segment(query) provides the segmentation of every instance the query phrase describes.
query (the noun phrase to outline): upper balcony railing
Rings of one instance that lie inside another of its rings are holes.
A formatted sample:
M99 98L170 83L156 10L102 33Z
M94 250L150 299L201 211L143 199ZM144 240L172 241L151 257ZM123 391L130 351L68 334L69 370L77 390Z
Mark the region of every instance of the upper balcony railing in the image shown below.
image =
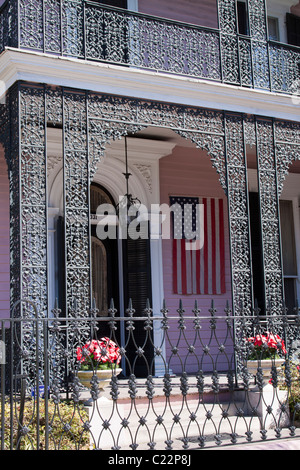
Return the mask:
M300 94L300 48L272 41L259 41L249 36L230 34L218 29L206 28L105 6L84 0L8 0L0 10L0 51L4 50L6 46L92 61L104 62L187 76L229 84L291 94Z

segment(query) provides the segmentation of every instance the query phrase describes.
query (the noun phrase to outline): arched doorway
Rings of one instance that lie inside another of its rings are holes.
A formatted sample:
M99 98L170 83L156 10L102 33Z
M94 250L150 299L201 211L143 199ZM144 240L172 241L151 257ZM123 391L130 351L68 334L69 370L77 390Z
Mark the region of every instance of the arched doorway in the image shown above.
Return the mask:
M92 298L95 299L96 305L99 312L99 316L106 317L108 314L108 309L112 298L118 308L119 304L119 286L118 263L118 246L117 239L108 238L101 240L97 237L96 230L97 224L97 220L96 216L98 207L103 204L110 204L115 206L114 200L108 191L103 187L93 182L90 189L91 225L91 280ZM104 322L100 322L100 335L109 335L109 326Z
M91 224L91 266L92 296L95 300L99 316L107 317L111 299L114 301L114 305L117 310L117 316L127 316L126 312L130 299L135 310L134 317L143 317L148 298L151 305L152 300L150 240L143 238L133 240L129 237L123 240L118 239L118 231L116 231L116 238L105 238L100 240L97 236L97 208L103 204L115 205L112 195L100 184L92 183L90 190ZM143 321L136 321L134 325L134 333L129 330L123 322L119 322L115 333L118 343L126 346L126 360L122 366L125 376L133 373L137 376L148 376L153 366L153 346L149 336L145 331ZM99 322L99 334L110 336L111 332L110 327L106 322ZM136 353L136 345L143 348L144 352L139 358Z

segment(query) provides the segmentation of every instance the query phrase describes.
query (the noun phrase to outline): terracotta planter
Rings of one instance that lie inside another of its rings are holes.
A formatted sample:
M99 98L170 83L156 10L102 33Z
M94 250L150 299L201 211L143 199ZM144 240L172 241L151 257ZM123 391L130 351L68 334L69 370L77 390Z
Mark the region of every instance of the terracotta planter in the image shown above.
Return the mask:
M82 371L78 371L78 378L81 384L86 387L90 389L92 385L93 381L92 380L95 375L97 378L98 388L101 393L109 384L111 380L113 375L119 375L122 371L121 367L116 369L94 370Z

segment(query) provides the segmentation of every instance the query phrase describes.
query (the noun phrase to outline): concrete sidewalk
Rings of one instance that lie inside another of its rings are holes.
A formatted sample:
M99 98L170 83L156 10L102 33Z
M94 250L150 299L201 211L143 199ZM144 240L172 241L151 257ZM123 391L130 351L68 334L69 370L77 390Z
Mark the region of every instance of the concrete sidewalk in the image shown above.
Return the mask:
M300 450L300 436L289 436L289 428L284 426L280 438L276 439L277 433L273 426L268 429L266 440L262 441L261 424L257 415L240 414L240 406L245 409L245 403L231 402L235 397L229 392L226 377L222 376L219 382L219 392L215 395L209 381L204 388L204 393L199 396L195 377L189 380L189 390L187 396L182 395L179 377L172 378L172 392L169 398L165 396L163 381L159 378L153 379L153 398L149 401L145 379L137 379L134 388L134 400L130 399L128 379L119 380L118 393L118 400L114 404L110 399L110 387L107 388L98 402L89 407L90 416L93 421L92 432L98 439L101 433L101 447L109 449L113 444L113 438L119 436L118 442L122 450L126 450L134 437L139 445L140 450L149 450L148 442L155 441L158 448L162 450L166 448L165 440L171 438L173 450L183 450L183 438L187 439L189 450L199 450L199 436L206 438L203 450ZM109 420L111 429L103 431L103 420ZM86 399L91 396L87 390L82 392L81 399ZM231 433L235 433L237 437L237 444L231 443ZM246 435L251 431L253 442L247 442ZM222 445L216 445L216 435L220 435ZM227 417L223 417L223 409L229 413Z
M240 450L240 451L244 450L251 451L255 450L272 451L276 450L295 451L300 450L300 438L292 438L288 439L281 439L274 441L269 440L264 442L258 443L260 442L235 445L231 445L220 447L211 448L206 450Z

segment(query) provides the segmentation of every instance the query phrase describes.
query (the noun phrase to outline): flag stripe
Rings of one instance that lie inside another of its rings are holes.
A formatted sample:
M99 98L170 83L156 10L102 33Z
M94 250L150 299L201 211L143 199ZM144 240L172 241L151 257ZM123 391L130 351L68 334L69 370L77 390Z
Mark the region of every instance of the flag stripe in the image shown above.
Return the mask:
M178 267L181 262L181 259L178 263L178 248L176 245L177 240L173 239L173 288L174 292L179 292L180 288L179 279L179 274L181 271Z
M216 223L215 219L216 215L215 208L215 201L213 198L211 201L211 230L212 250L212 255L211 253L212 259L211 265L212 271L212 293L216 295L216 261L217 257L216 248Z
M198 203L203 204L204 208L203 222L204 226L204 243L202 249L194 249L196 241L190 240L186 240L184 236L173 240L173 285L175 293L184 295L195 294L208 294L213 295L225 293L225 252L224 229L224 207L222 199L206 198L200 198ZM179 203L183 204L188 198L176 198ZM173 203L175 198L172 197ZM192 203L195 204L195 199Z
M215 278L216 286L216 293L220 292L220 277L218 274L220 271L220 206L219 201L216 201L215 209L216 211L216 220L215 229L216 233L215 237L216 255L216 263L215 267L216 273L216 280Z
M204 209L204 270L203 274L204 278L204 292L202 293L209 293L209 280L208 259L209 241L208 230L209 232L208 221L207 200L206 198L203 199Z
M221 283L220 290L222 293L226 291L225 282L225 250L224 229L224 215L223 200L221 199L219 200L220 208L220 212L219 216L220 220L219 222L220 236L220 281Z
M187 293L187 270L186 255L186 251L184 246L185 242L185 240L181 240L180 243L181 256L182 264L182 291L185 296Z

